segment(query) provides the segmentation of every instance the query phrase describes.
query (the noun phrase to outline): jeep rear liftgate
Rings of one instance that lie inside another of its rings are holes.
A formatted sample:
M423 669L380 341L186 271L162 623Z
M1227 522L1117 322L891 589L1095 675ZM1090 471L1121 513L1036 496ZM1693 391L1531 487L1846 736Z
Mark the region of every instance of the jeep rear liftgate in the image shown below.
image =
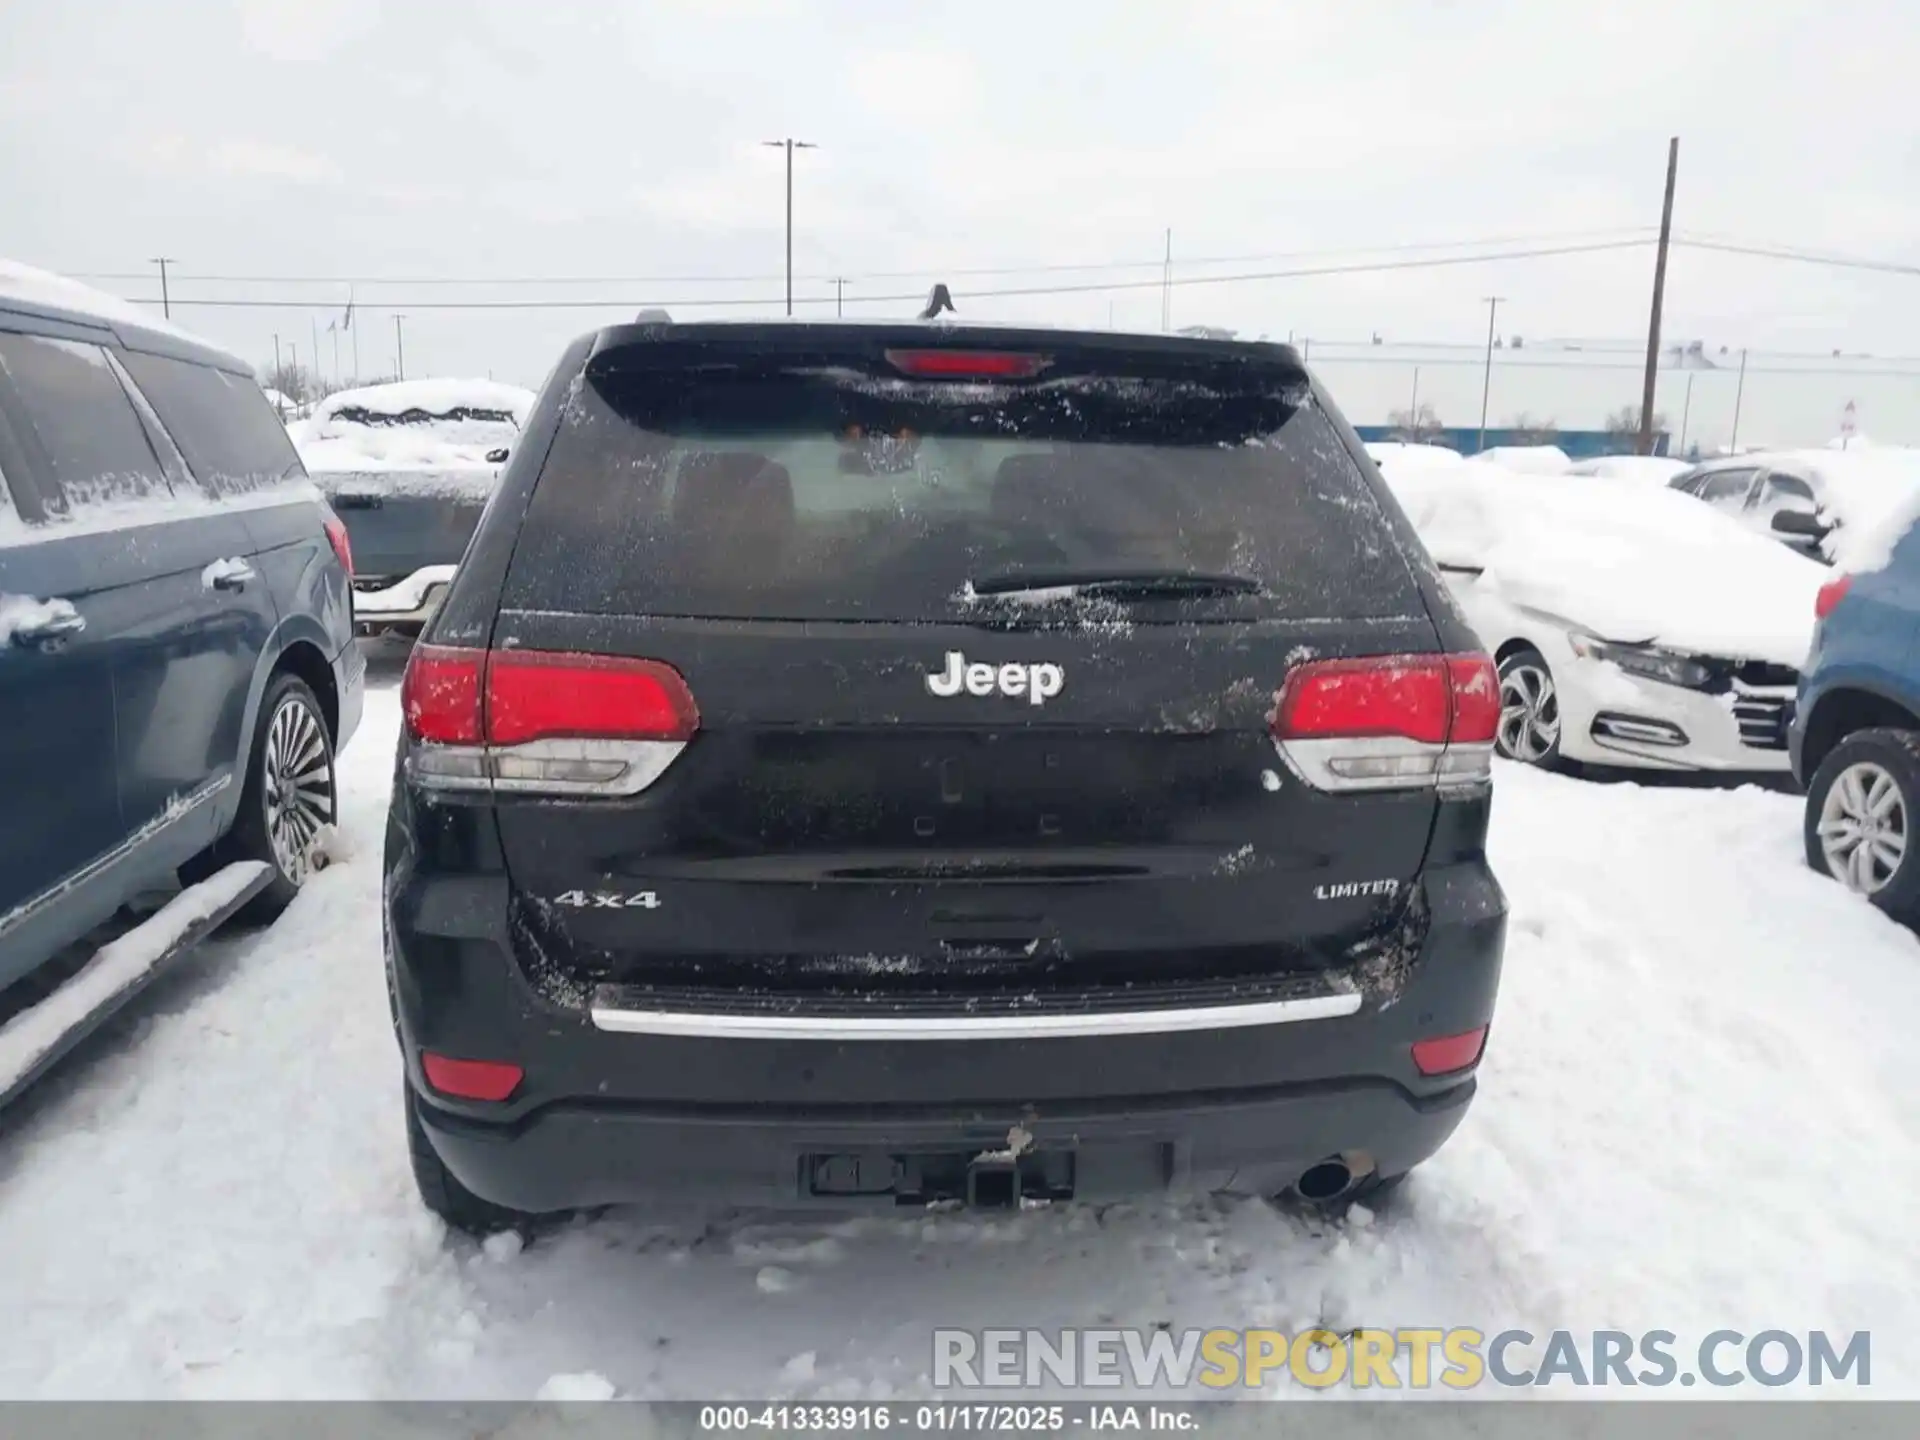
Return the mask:
M1483 778L1497 697L1484 659L1443 655L1399 535L1296 370L1200 351L1148 355L1055 341L1050 351L864 348L841 331L832 354L799 337L749 347L688 337L603 350L590 364L536 484L488 648L423 648L408 675L412 775L423 787L495 796L520 962L547 993L600 1015L695 1015L731 1034L937 1034L946 1019L1063 1035L1152 1009L1162 1030L1211 1005L1269 1006L1267 1021L1350 1012L1359 997L1321 975L1404 923L1443 786Z

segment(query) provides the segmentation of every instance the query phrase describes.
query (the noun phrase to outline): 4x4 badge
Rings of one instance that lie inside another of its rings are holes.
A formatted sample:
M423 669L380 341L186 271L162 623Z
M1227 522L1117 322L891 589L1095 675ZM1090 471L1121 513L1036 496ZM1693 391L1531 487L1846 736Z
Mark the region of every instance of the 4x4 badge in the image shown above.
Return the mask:
M554 904L573 908L612 909L641 908L651 910L659 907L661 903L654 891L628 892L589 892L575 889L554 897Z
M946 653L944 671L926 674L925 683L929 692L938 698L950 698L963 693L983 697L996 693L1010 697L1025 697L1032 706L1041 706L1047 699L1060 694L1064 684L1064 667L1050 663L1028 664L1010 663L998 665L967 661L963 653L956 651Z

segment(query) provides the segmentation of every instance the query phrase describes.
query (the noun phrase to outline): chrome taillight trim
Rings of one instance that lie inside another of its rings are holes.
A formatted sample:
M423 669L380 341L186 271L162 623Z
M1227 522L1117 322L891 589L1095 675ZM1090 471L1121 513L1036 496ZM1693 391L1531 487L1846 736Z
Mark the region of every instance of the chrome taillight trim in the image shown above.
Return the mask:
M1492 743L1437 744L1392 736L1298 739L1274 739L1275 749L1294 775L1310 788L1327 793L1353 793L1471 787L1491 778Z
M494 793L587 798L623 798L638 794L653 785L687 747L684 740L549 739L513 746L449 746L418 743L407 756L407 777L423 789L462 793Z

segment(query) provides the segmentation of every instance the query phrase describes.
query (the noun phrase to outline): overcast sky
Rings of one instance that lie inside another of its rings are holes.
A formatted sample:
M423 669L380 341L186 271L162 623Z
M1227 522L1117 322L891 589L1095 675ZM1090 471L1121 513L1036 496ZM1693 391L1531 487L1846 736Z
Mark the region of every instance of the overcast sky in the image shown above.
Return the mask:
M1607 0L1403 0L1399 3L779 0L386 4L371 0L6 0L0 52L0 253L66 273L137 274L156 255L177 256L175 296L298 300L290 310L175 307L175 319L264 363L278 334L306 354L346 296L342 284L195 282L198 276L355 277L362 373L394 367L391 305L404 306L408 373L481 372L536 385L565 338L649 301L688 315L779 310L782 287L782 156L757 142L790 134L819 144L796 160L796 292L830 301L843 274L850 314L906 313L934 279L949 280L966 314L1159 328L1159 257L1172 227L1175 278L1436 257L1448 243L1501 251L1633 237L1657 224L1667 136L1682 136L1677 231L1920 264L1920 6L1909 0ZM1536 346L1559 336L1630 344L1645 328L1653 252L1640 248L1480 265L1174 287L1172 321L1316 339L1332 374L1339 341L1483 342L1488 294L1505 295L1498 329ZM1772 351L1920 356L1920 278L1680 249L1670 267L1667 337ZM1913 377L1861 379L1864 430L1919 428L1920 361ZM1431 371L1452 420L1477 419L1479 376L1466 354ZM1838 405L1831 378L1773 379L1767 394L1802 396L1793 428L1818 428ZM617 301L613 310L447 310L427 302L561 298ZM1405 383L1398 364L1352 369L1357 420ZM970 291L1123 283L1135 286L1022 298ZM1637 393L1624 347L1606 397ZM107 279L104 288L157 297L153 280ZM421 280L506 278L549 283L450 286ZM702 311L695 298L756 302Z

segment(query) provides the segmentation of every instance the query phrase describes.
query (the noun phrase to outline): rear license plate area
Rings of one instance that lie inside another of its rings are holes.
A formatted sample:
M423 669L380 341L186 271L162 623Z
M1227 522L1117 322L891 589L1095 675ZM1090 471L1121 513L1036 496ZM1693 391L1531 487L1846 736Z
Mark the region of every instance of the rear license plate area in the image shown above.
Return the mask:
M957 1204L980 1209L1013 1209L1028 1201L1065 1202L1075 1198L1076 1156L1071 1149L1028 1151L1016 1157L1003 1152L959 1151L818 1153L802 1157L803 1184L808 1195L820 1198L858 1198L918 1207L936 1204Z

